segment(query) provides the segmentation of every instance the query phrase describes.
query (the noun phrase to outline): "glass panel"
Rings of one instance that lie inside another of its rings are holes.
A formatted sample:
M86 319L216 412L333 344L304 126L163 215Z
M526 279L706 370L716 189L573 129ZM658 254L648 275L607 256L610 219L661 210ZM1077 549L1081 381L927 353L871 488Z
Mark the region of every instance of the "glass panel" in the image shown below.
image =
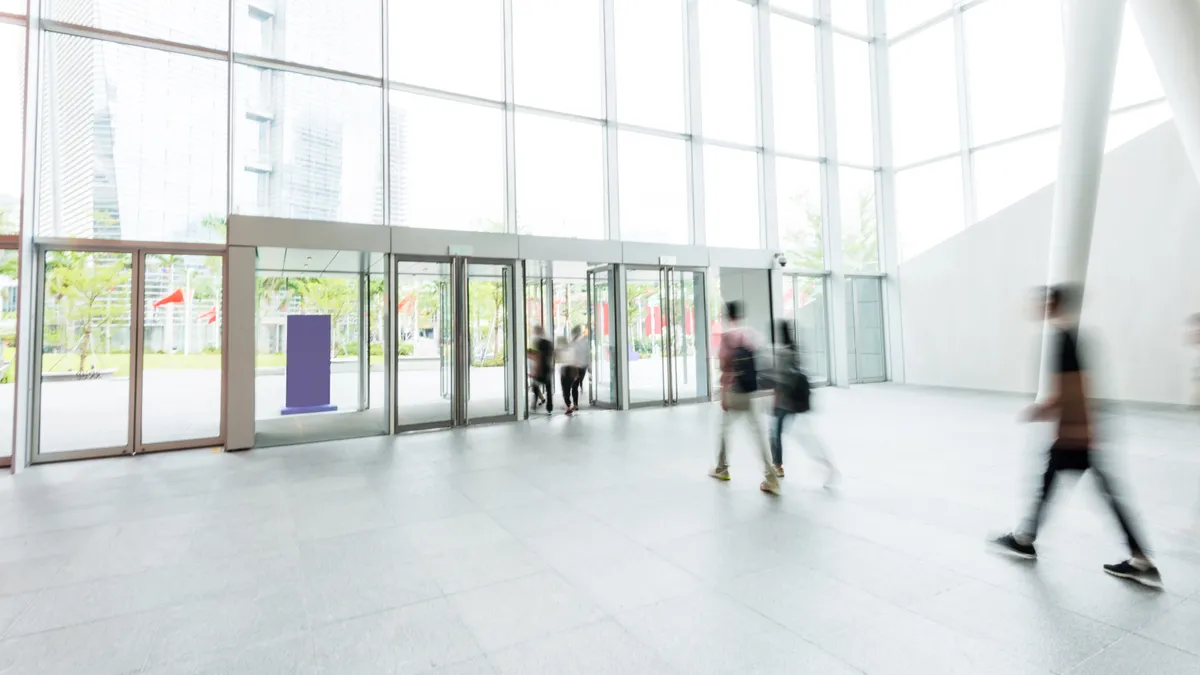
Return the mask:
M821 277L809 277L784 275L783 309L785 317L793 320L796 339L802 368L813 384L827 384L829 380L828 336L825 279Z
M1147 50L1144 39L1135 18L1135 13L1127 3L1125 13L1111 108L1117 108L1132 105L1162 97L1164 94L1157 70Z
M882 303L881 280L877 278L854 278L852 281L855 306L850 310L857 313L854 320L855 328L853 336L856 382L878 382L886 380L886 362L884 352L884 337Z
M16 351L16 323L18 292L18 254L14 249L0 250L0 458L7 458L12 456L13 428L15 403Z
M382 147L380 89L333 80L239 65L235 72L237 134L235 138L235 176L234 211L241 214L360 223L383 223Z
M1111 150L1155 128L1165 122L1173 118L1173 113L1166 101L1111 116L1107 130L1106 145L1106 151Z
M509 311L508 292L511 267L503 265L468 264L468 295L467 313L469 346L471 355L468 396L468 418L478 419L515 413L511 384L513 365L509 359L508 320Z
M1061 118L1064 62L1059 3L1040 0L1006 0L1002 2L986 2L965 11L963 16L972 118L973 142L983 144L1057 124Z
M26 14L26 0L0 0L0 11L21 15Z
M700 0L700 33L699 48L700 54L703 137L751 145L755 145L757 141L754 47L754 8L748 4L734 0Z
M671 309L672 337L673 343L670 347L674 377L675 399L680 401L708 396L708 364L703 315L705 307L704 294L704 273L691 271L673 271L671 277L672 305Z
M840 167L839 172L841 199L841 211L843 235L842 240L844 259L843 263L846 272L875 272L879 270L879 261L875 173L870 171Z
M902 32L936 16L940 13L949 10L955 0L885 0L887 15L888 31L889 35L897 35Z
M874 127L872 113L872 84L869 59L869 48L867 42L836 34L833 37L833 49L838 151L840 161L865 165L874 165Z
M602 116L603 92L603 57L601 3L597 0L512 0L515 95L517 104L595 117Z
M50 251L45 254L45 284L41 350L42 356L40 407L40 455L103 448L122 448L129 444L130 367L131 363L132 254L65 251Z
M606 267L589 273L589 295L591 304L590 311L589 331L592 353L590 366L592 402L609 406L616 406L618 402L616 367L617 363L614 357L614 340L612 327L614 291L613 282L614 273L612 267Z
M600 239L604 237L604 182L603 131L600 126L518 112L516 120L516 153L518 232L524 234Z
M685 81L684 44L684 3L680 0L614 0L618 120L624 123L682 132L684 128Z
M395 81L498 100L503 99L503 51L504 29L502 0L457 0L453 3L442 0L389 0L389 29L388 38L389 78Z
M961 158L955 157L899 172L896 176L897 218L899 231L901 262L905 261L950 238L964 229L963 191Z
M269 2L258 0L235 0L235 48L238 52L331 69L378 76L382 71L382 15L381 0L340 0L334 3L323 0L276 0Z
M401 262L397 263L397 423L400 427L421 424L451 423L454 362L454 335L450 327L452 314L449 263Z
M747 248L758 248L761 242L759 229L757 153L714 146L704 146L706 242L708 246Z
M1040 189L1053 183L1056 177L1059 146L1059 133L1055 131L972 153L977 220L982 220Z
M228 0L43 0L43 16L48 19L108 30L224 50L228 48L229 34L228 28L229 12ZM24 0L14 0L11 4L20 6L19 13L25 13ZM10 11L3 7L10 3L6 0L0 3L0 11Z
M685 141L638 133L622 131L618 133L620 224L622 240L674 244L688 244L691 238L688 208L687 153Z
M952 152L959 148L959 126L953 24L945 21L889 48L890 56L895 162L900 165Z
M219 437L221 431L222 405L222 257L215 256L154 254L145 256L144 280L143 363L141 402L141 443L146 444Z
M25 27L0 23L0 234L14 234L18 232L24 150L23 139L25 49Z
M818 109L815 28L808 24L775 15L771 19L772 38L771 43L772 92L775 124L775 144L779 151L815 156L819 154L818 131Z
M777 212L780 234L780 244L788 259L788 267L801 270L821 270L825 269L824 256L821 169L818 163L779 157L776 161L777 191Z
M390 114L391 138L390 173L391 224L424 228L504 233L506 214L506 169L503 113L501 109L453 102L441 99L392 91Z
M666 401L663 329L661 274L660 270L626 269L626 277L629 391L631 404Z
M831 19L834 26L850 31L866 35L868 33L867 0L831 0ZM898 0L904 2L911 0Z
M770 0L771 7L782 9L806 16L816 16L815 5L816 0Z
M122 239L152 241L225 242L228 68L225 62L56 34L46 33L40 148L40 232L42 236Z

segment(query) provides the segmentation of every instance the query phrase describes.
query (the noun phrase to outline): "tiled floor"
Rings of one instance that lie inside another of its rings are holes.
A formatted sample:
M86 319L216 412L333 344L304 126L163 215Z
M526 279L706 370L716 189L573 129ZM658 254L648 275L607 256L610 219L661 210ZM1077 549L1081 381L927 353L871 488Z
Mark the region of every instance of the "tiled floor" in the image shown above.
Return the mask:
M1023 565L986 552L984 536L1009 527L1025 502L1046 429L1015 424L1020 399L889 386L818 391L818 426L846 476L838 491L822 490L820 473L793 445L782 497L764 496L745 430L736 442L731 484L708 479L718 411L709 405L624 413L597 412L493 427L227 454L185 453L39 467L0 482L0 674L372 674L771 673L1168 675L1200 673L1200 539L1186 533L1200 501L1200 422L1182 413L1127 413L1106 417L1107 438L1159 559L1168 588L1157 594L1103 575L1099 565L1122 558L1121 541L1088 480L1062 494L1043 536L1041 561Z

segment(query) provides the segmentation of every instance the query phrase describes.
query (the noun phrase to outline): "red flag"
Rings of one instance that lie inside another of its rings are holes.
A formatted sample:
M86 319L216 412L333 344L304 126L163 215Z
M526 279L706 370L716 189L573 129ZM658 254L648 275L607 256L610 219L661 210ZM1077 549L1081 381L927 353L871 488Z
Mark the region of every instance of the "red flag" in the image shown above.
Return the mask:
M195 321L210 324L216 323L217 318L217 307L214 305L211 309L198 315Z
M154 302L152 307L156 309L169 304L179 304L184 302L184 296L182 288L177 288L176 290Z

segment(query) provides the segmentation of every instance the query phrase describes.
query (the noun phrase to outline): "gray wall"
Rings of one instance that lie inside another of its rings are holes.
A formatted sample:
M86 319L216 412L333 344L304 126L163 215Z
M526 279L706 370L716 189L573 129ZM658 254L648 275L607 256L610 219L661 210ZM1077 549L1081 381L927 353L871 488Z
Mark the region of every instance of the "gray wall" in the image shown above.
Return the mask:
M1082 318L1097 370L1096 395L1119 400L1176 404L1188 403L1192 353L1182 340L1183 320L1200 307L1200 187L1189 165L1173 122L1163 125L1113 150L1106 157ZM1030 316L1030 289L1045 282L1054 186L1049 186L899 266L905 362L908 383L1029 393L1036 390L1040 331Z
M719 269L721 304L734 300L742 301L745 314L745 325L759 332L768 341L771 336L772 323L770 271L765 269L751 269L723 267Z

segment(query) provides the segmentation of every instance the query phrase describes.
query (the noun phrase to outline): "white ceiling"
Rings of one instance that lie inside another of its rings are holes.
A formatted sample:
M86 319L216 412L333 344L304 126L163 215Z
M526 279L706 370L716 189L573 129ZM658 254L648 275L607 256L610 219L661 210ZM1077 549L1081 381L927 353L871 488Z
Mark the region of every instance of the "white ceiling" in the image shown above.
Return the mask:
M257 272L318 277L329 274L339 275L366 272L373 274L382 274L384 270L384 253L364 253L352 251L338 251L285 248L259 247L257 251Z

